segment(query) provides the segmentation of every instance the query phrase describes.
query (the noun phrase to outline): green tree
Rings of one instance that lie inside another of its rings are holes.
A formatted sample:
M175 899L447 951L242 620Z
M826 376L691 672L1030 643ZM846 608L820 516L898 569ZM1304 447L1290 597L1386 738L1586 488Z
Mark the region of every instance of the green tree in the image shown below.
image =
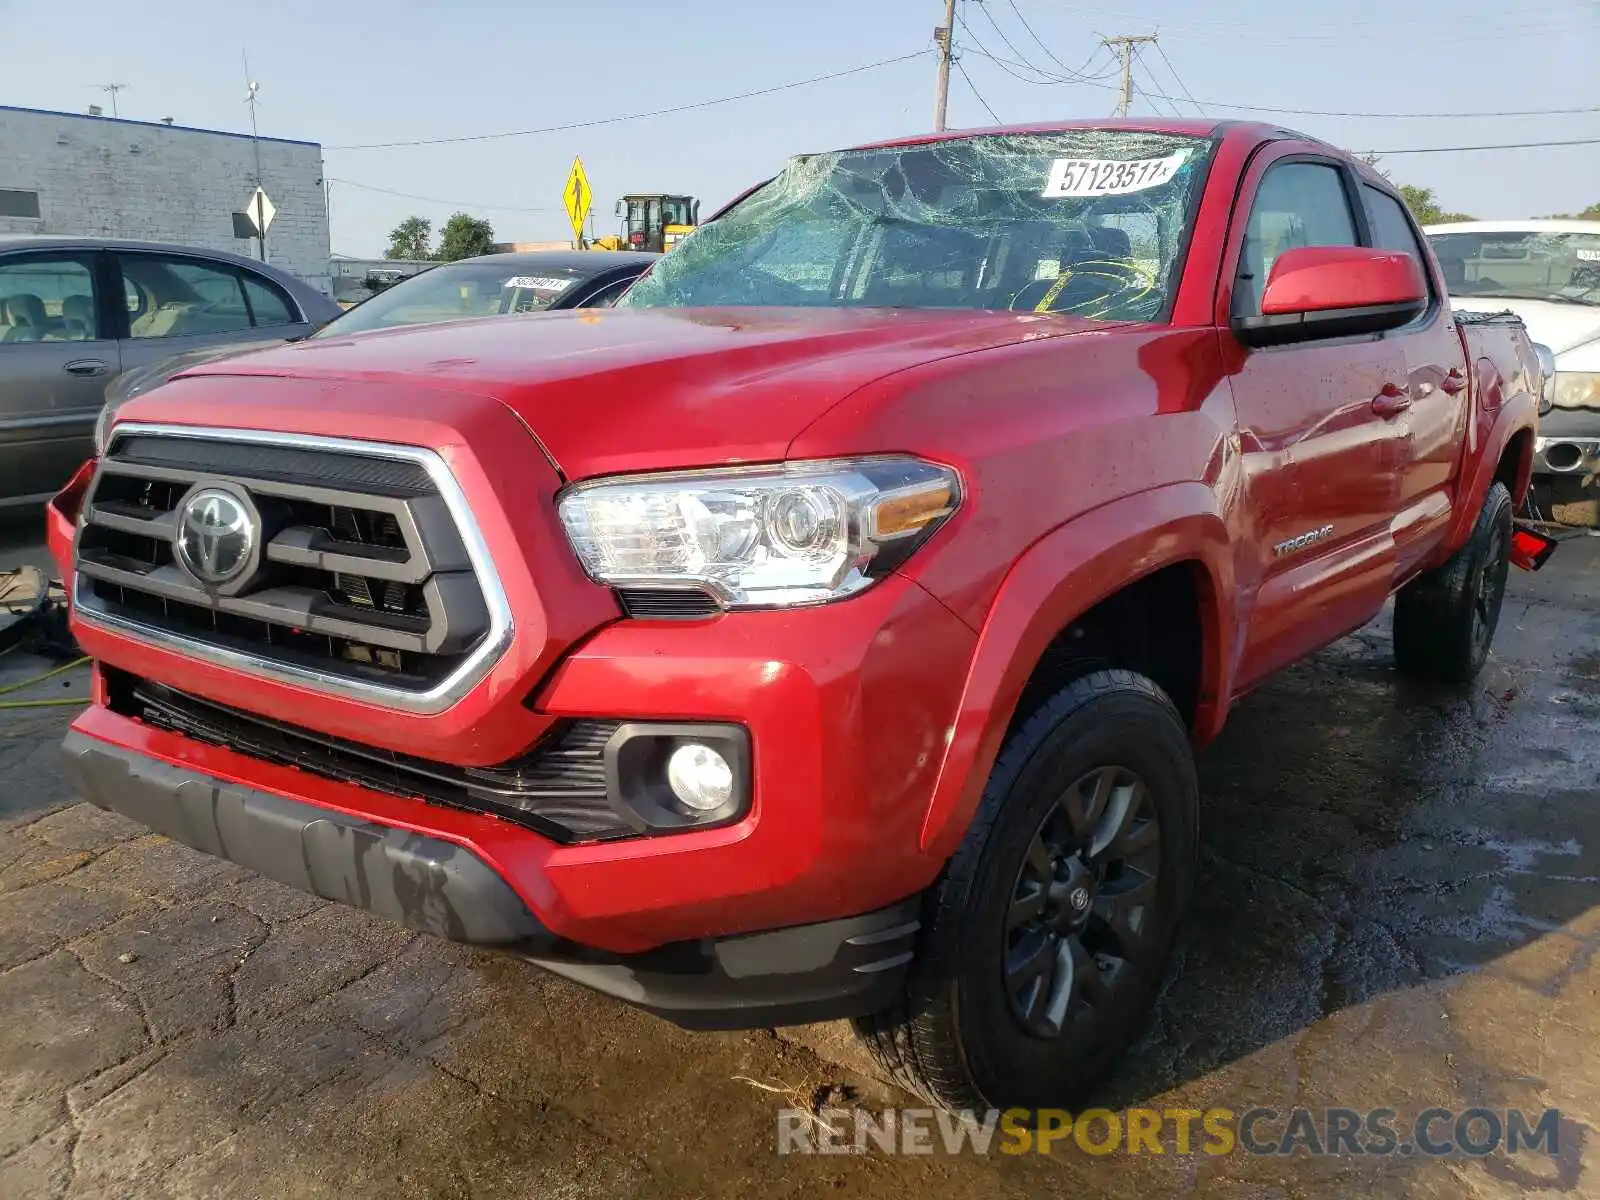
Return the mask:
M385 258L393 260L423 260L431 258L432 223L429 219L419 216L409 216L391 231L389 246L385 252Z
M1465 213L1446 211L1438 204L1434 189L1402 184L1398 188L1402 198L1419 224L1424 226L1451 222L1475 220L1473 216Z
M1550 214L1550 219L1571 219L1600 221L1600 202L1590 205L1576 214L1564 213Z
M463 212L457 212L450 217L441 230L439 247L435 256L441 261L448 262L492 252L494 237L492 226L487 220L473 217Z

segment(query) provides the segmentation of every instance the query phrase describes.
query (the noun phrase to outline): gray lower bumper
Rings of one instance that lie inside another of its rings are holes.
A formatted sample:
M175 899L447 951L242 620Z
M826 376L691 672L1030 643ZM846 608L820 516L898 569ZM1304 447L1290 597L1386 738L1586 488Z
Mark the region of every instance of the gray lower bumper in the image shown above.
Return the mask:
M919 896L863 915L745 935L670 944L640 955L615 955L555 939L496 872L470 851L438 839L406 832L204 775L71 731L63 749L87 799L172 839L321 897L368 910L436 936L510 951L548 970L693 1029L733 1029L794 1025L870 1013L891 1004L902 988L919 927Z
M63 748L87 799L101 807L117 811L170 838L318 896L372 911L411 927L456 941L507 946L537 942L548 935L509 886L479 858L451 843L360 820L172 766L75 732L68 732Z

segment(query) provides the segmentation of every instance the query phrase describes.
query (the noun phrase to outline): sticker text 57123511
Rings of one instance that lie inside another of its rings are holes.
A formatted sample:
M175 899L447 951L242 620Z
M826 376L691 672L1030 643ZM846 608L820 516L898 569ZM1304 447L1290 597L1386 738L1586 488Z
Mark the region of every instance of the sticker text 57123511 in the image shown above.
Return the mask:
M1171 180L1189 155L1189 150L1179 150L1165 157L1126 161L1086 159L1057 159L1052 165L1048 181L1041 195L1045 198L1087 197L1126 194L1159 186Z

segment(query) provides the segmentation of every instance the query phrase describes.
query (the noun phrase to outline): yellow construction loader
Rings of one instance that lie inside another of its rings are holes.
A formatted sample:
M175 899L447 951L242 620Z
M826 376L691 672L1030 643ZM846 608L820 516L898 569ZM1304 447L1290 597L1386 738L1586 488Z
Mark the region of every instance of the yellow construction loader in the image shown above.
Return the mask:
M594 249L625 249L637 251L663 252L671 250L681 239L691 233L698 224L699 200L691 196L659 194L629 194L617 202L616 215L624 221L624 233L619 236L602 237L590 243Z

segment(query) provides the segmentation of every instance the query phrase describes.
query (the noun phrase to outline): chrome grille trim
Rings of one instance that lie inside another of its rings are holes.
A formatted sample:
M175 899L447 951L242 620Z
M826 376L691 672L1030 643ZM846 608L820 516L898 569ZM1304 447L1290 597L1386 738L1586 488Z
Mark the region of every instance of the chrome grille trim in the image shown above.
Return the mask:
M411 464L425 471L445 506L464 547L488 613L488 629L479 643L451 673L425 690L411 690L358 679L343 678L292 663L270 659L149 625L107 611L82 588L85 572L73 573L73 614L86 624L251 676L418 715L436 715L450 708L477 685L502 658L514 638L515 626L508 599L466 495L442 458L431 449L358 440L217 427L130 423L118 423L112 430L113 441L141 435L227 444L247 444L356 455ZM85 526L84 515L80 515L74 550ZM361 570L372 575L372 564L363 562Z

